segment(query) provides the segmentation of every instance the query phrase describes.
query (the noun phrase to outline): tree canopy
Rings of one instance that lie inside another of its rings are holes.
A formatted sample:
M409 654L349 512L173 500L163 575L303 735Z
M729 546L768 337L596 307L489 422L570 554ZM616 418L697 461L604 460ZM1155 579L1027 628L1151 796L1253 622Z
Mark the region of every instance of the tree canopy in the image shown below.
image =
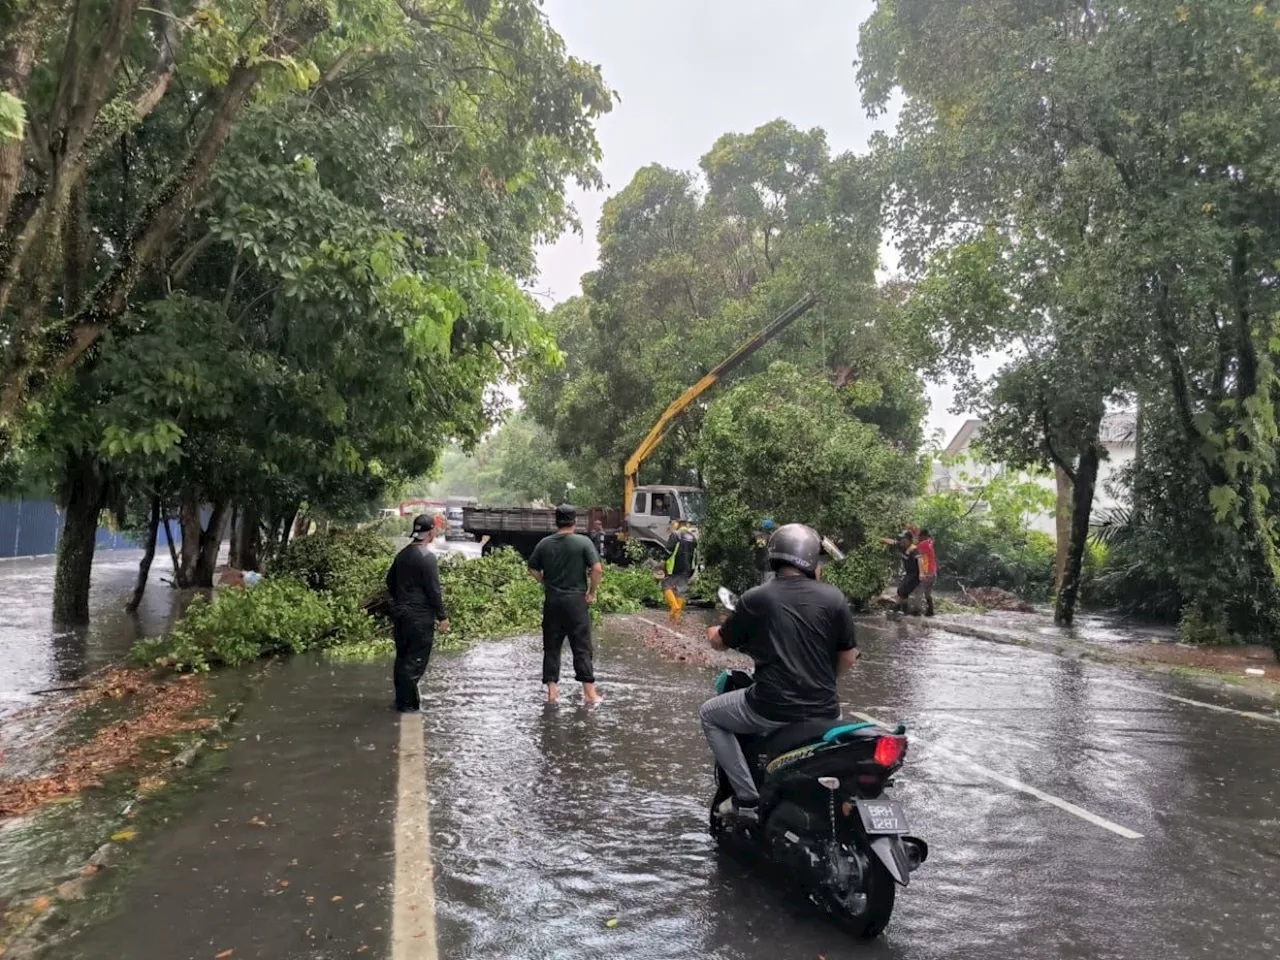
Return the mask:
M1108 404L1141 399L1144 409L1174 412L1142 423L1144 453L1159 445L1183 451L1175 485L1203 519L1186 530L1212 528L1248 562L1237 592L1263 636L1279 637L1276 534L1266 506L1274 470L1275 236L1280 35L1271 5L1212 0L1195 4L1090 0L988 0L959 4L884 0L862 30L860 78L868 111L880 112L896 89L906 97L900 124L876 146L891 182L892 220L920 294L912 309L939 357L955 362L986 346L1013 346L1013 360L993 383L971 385L996 422L993 435L1007 453L1064 467L1076 479L1071 567L1059 601L1059 616L1068 620L1088 529L1098 450L1097 425ZM1222 607L1190 564L1181 589L1200 615L1241 618Z
M547 432L523 411L511 417L478 444L470 456L457 445L444 452L436 475L425 488L421 483L414 488L434 498L457 497L474 497L484 504L499 506L527 506L535 503L554 504L567 500L590 505L590 501L583 499L590 492L577 490L577 479L567 461L549 453L553 443Z
M534 244L575 225L563 193L568 180L597 185L594 121L612 102L598 69L570 56L533 0L374 0L144 8L132 0L10 5L0 60L7 112L22 108L0 151L0 343L5 347L0 425L8 461L75 479L90 471L102 481L91 490L63 482L65 500L80 492L86 525L108 501L127 511L127 493L183 504L184 553L203 538L216 546L233 509L253 526L287 537L287 522L300 508L349 517L378 502L387 484L428 471L449 438L471 445L491 428L503 406L492 385L559 361L538 309L518 286L534 272ZM183 571L207 580L194 555L183 559ZM208 530L199 529L199 504L214 505Z
M855 600L865 602L880 591L889 567L879 537L904 521L911 499L920 492L923 468L918 458L892 444L878 427L855 416L856 393L811 377L793 364L779 361L764 372L733 386L711 403L698 441L697 456L708 487L708 517L701 531L708 564L720 567L736 589L750 586L752 535L766 516L778 523L806 523L848 547L852 556L836 568L838 581Z
M780 119L747 134L726 134L703 156L698 175L651 165L640 170L625 188L606 202L599 228L600 264L583 278L583 295L558 306L549 318L566 363L536 378L525 394L531 414L552 432L557 446L601 502L617 501L623 464L670 402L701 378L736 346L808 291L819 294L820 307L734 375L747 378L781 355L859 397L857 413L906 451L918 446L924 409L921 384L894 328L899 318L895 291L881 291L875 281L880 242L880 193L871 161L848 155L831 157L823 130L803 131ZM698 482L697 440L706 408L701 404L682 416L641 475L673 482Z

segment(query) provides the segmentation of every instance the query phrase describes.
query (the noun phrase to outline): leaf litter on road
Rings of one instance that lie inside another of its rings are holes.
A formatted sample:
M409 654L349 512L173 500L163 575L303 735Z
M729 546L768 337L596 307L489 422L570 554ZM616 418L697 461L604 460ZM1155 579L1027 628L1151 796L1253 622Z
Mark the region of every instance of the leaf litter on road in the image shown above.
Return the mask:
M144 744L162 737L205 728L213 721L207 718L191 718L190 714L205 701L206 692L199 683L189 678L172 679L157 683L143 670L117 668L106 672L74 702L78 707L91 706L104 701L137 698L139 709L138 716L112 722L97 731L89 741L69 748L53 771L41 776L0 780L0 820L24 814L48 803L69 801L84 789L99 786L103 777L119 769L139 765L144 761ZM154 787L158 778L144 778L144 783Z

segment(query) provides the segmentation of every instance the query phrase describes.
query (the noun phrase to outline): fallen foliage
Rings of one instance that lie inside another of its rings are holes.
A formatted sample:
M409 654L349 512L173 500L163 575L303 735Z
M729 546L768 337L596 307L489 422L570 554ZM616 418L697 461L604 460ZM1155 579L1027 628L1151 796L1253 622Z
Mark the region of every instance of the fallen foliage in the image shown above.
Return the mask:
M706 638L706 629L710 621L699 615L687 615L677 624L671 624L665 613L652 616L620 618L615 628L628 630L664 660L706 667L749 669L753 666L751 659L745 655L732 650L717 651L712 648Z
M395 553L391 544L365 530L331 535L314 535L294 542L257 587L220 592L211 602L198 597L179 623L165 636L139 642L133 650L136 662L183 672L207 670L217 665L239 665L269 655L325 649L337 660L369 660L391 655L385 575ZM477 560L451 555L440 560L440 574L452 629L437 636L437 649L452 649L478 640L503 637L538 630L544 594L518 553L501 549ZM659 604L662 596L650 570L643 567L608 567L592 615L638 611L644 604Z
M986 610L995 610L1024 613L1034 613L1034 606L1010 592L997 587L978 587L965 590L955 599L959 603L966 606L982 608Z
M514 550L504 549L475 560L454 555L440 561L441 579L450 620L449 632L436 634L436 649L455 649L476 641L537 632L541 624L543 589L529 574L525 561ZM609 613L636 613L646 604L656 604L662 599L660 590L649 568L607 566L597 599L591 610L595 621ZM386 635L369 640L332 646L325 652L328 658L342 662L367 661L394 656L394 644ZM375 608L386 609L385 591L372 602Z
M22 815L50 802L74 796L85 789L100 785L102 778L116 770L141 764L146 741L208 726L212 722L206 718L191 718L190 714L204 701L206 695L202 686L186 677L162 683L151 682L143 671L116 668L108 671L88 690L78 698L81 705L90 705L109 699L139 698L139 713L135 717L114 722L97 731L88 742L69 748L56 768L48 775L0 781L0 819Z
M75 707L86 707L109 700L121 700L137 695L153 684L146 672L136 669L120 667L110 667L97 676L87 688L75 698Z

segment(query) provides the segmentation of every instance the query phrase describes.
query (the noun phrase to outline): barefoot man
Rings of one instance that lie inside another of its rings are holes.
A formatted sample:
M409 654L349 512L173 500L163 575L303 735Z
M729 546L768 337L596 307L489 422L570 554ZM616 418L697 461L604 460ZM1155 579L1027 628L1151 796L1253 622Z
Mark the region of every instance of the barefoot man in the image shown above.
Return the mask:
M561 658L564 639L568 639L573 659L575 679L583 684L584 698L588 704L598 703L602 698L595 686L589 605L593 604L603 575L603 567L595 546L588 537L575 533L576 509L571 505L561 505L555 510L556 533L540 540L529 560L529 572L544 586L543 630L543 682L547 688L547 703L558 701Z

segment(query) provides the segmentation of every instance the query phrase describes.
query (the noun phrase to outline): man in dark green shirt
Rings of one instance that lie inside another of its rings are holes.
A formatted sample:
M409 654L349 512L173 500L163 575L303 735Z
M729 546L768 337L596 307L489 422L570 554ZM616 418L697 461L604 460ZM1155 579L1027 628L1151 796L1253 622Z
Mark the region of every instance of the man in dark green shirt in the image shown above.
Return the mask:
M573 658L575 679L583 684L584 698L588 704L598 703L602 698L595 686L589 605L594 602L603 574L603 567L597 550L589 538L575 533L576 509L570 505L557 506L555 519L558 532L539 541L529 560L529 572L544 586L543 631L543 682L547 687L547 703L557 702L563 642L568 639Z

